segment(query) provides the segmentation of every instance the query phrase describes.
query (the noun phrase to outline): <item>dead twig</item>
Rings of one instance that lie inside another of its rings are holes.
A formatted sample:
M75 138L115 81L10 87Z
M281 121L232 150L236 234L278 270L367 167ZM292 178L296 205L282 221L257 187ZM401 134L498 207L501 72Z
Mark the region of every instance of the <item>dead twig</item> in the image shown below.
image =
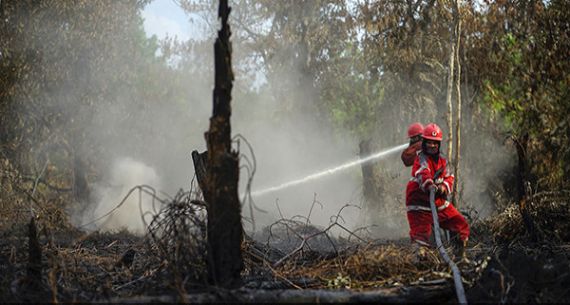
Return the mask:
M333 228L337 227L348 233L350 236L354 236L360 241L366 243L367 241L350 230L339 222L344 220L341 215L341 214L345 208L355 206L348 204L344 205L338 212L337 214L331 217L331 223L324 229L308 234L308 230L310 221L310 216L316 203L323 205L316 200L316 193L313 202L309 211L309 217L295 216L306 220L303 225L302 223L293 220L281 219L269 226L268 247L271 238L273 237L273 227L280 225L286 227L286 233L290 232L300 241L295 248L273 264L273 267L278 267L295 255L307 248L311 249L310 241L319 236L324 236L331 246L335 257L339 252L336 244L331 237L329 233Z

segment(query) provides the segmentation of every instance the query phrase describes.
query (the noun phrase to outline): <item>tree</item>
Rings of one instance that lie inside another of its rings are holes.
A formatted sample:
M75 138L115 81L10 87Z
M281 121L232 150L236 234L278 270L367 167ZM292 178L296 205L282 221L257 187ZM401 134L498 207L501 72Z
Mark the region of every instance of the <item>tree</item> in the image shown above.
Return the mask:
M473 73L472 77L482 92L482 102L491 109L491 114L502 126L502 130L509 134L519 148L520 180L518 184L518 196L522 198L525 193L525 181L529 181L533 187L540 186L550 189L558 189L568 184L570 153L568 146L568 133L570 129L563 114L568 113L568 61L564 59L567 54L570 29L568 25L568 1L553 1L547 3L540 1L528 2L499 2L488 5L486 15L480 17L477 38L471 38L473 51L466 64L472 67Z
M85 191L81 191L88 166L84 165L97 150L98 145L89 135L91 127L97 127L96 117L97 109L110 105L121 95L123 89L135 82L137 74L132 65L147 54L135 53L153 46L146 44L139 9L148 1L77 1L72 3L64 1L8 1L0 1L0 37L0 115L3 123L0 131L4 156L12 162L23 176L38 176L46 166L55 185L65 185L74 184L78 200L84 199Z
M453 115L454 117L452 100L453 92L453 85L455 78L455 63L457 62L456 51L456 47L459 47L459 42L460 38L457 30L459 25L459 19L454 17L454 26L452 27L453 31L452 35L450 35L449 50L448 70L447 83L446 97L447 113L447 127L448 131L447 141L448 145L447 150L447 156L451 158L453 150Z
M453 4L452 13L453 11L455 45L452 49L453 53L453 59L456 63L457 72L455 76L456 110L455 121L455 125L453 129L453 133L455 134L455 141L453 144L455 147L455 153L452 160L453 162L453 169L455 180L453 187L451 199L454 204L458 207L459 203L456 196L458 191L459 179L459 167L461 144L462 105L461 94L461 64L460 60L461 34L461 18L459 0L456 0ZM452 134L452 126L449 126L450 134ZM447 155L451 158L451 152ZM451 147L451 142L449 144Z
M232 288L240 285L240 273L243 268L243 262L241 254L242 230L241 217L241 207L238 197L239 159L238 153L231 150L231 126L230 122L231 110L230 106L233 77L231 62L230 28L228 24L228 19L230 11L227 1L221 0L218 11L222 26L215 43L215 61L216 73L213 100L213 113L211 118L209 131L205 134L208 150L206 181L204 193L204 197L207 203L208 217L207 221L208 243L208 263L209 275L213 283L222 287Z
M8 160L25 182L34 182L39 176L52 187L46 193L52 195L54 190L62 202L83 211L83 207L74 203L86 203L91 200L89 188L109 166L109 160L126 155L146 161L165 151L166 142L171 147L182 138L187 139L193 124L202 123L187 119L195 109L189 109L196 100L191 98L197 86L203 86L197 81L189 87L188 79L196 80L203 72L172 64L172 58L179 54L170 52L172 41L160 42L155 38L146 38L140 10L150 1L131 0L127 1L20 1L2 0L0 4L0 99L0 117L3 123L0 129L2 160ZM165 108L174 124L163 125ZM42 181L35 196L45 189ZM24 183L22 187L31 189L34 184ZM171 158L161 158L165 164ZM148 145L151 139L155 145Z

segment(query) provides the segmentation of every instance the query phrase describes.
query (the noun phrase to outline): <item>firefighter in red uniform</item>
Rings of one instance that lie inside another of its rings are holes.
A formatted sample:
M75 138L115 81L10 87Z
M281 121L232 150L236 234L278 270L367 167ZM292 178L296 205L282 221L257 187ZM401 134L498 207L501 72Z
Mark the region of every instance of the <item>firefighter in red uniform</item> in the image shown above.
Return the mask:
M410 139L410 143L408 147L402 152L401 157L402 161L406 167L412 166L417 155L421 149L422 143L422 133L424 128L421 123L416 122L412 124L408 127L408 138Z
M440 150L442 138L442 130L435 124L431 123L424 127L422 138L422 149L415 159L412 169L412 177L407 185L406 194L407 217L410 227L410 236L413 243L423 246L429 246L429 239L433 222L430 205L430 190L435 190L435 204L437 208L440 227L452 231L457 232L461 240L458 246L458 256L465 258L465 250L470 232L468 224L464 218L448 200L448 196L452 189L455 178L446 171L447 160L440 155Z

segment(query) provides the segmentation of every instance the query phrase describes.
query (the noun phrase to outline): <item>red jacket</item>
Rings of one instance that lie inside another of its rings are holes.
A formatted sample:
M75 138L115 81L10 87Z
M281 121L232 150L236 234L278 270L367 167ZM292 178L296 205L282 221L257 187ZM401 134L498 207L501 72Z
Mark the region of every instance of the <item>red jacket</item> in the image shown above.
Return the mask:
M412 166L417 155L421 150L422 148L422 141L419 141L409 146L402 152L401 157L401 158L403 162L406 167Z
M406 203L408 211L419 210L423 210L430 211L429 192L429 187L432 183L438 186L442 184L447 188L447 194L450 194L453 186L454 176L449 174L446 167L448 161L440 155L437 161L432 157L420 151L415 160L412 169L412 177L407 185L406 194ZM439 210L441 210L448 206L447 195L437 194L436 192L435 203ZM440 171L438 176L434 181L434 174Z

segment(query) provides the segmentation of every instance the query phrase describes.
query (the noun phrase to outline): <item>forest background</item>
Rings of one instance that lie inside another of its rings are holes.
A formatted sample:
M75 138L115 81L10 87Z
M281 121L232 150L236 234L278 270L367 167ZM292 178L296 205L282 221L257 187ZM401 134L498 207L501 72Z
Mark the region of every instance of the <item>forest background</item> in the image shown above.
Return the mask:
M145 183L171 194L190 185L193 172L189 151L205 149L203 136L211 110L213 74L212 40L216 30L216 4L208 1L176 1L186 11L203 19L205 38L187 40L146 38L141 11L151 1L15 1L1 0L0 5L0 188L1 229L28 222L31 214L54 226L81 224L113 208L131 187ZM233 93L233 128L251 142L258 165L254 187L270 186L355 157L404 143L407 125L414 121L438 123L448 136L446 91L454 22L453 1L313 1L233 1L231 18L235 81ZM461 1L458 13L462 23L459 52L461 80L462 126L458 206L473 208L483 216L499 211L528 192L568 189L570 172L569 80L569 3L565 1ZM363 203L368 223L382 225L377 234L404 235L403 189L409 174L395 157L342 175L318 187L313 185L256 202L265 210L278 206L290 216L308 210L314 195L328 207L323 222L347 202ZM113 230L126 223L119 220Z

